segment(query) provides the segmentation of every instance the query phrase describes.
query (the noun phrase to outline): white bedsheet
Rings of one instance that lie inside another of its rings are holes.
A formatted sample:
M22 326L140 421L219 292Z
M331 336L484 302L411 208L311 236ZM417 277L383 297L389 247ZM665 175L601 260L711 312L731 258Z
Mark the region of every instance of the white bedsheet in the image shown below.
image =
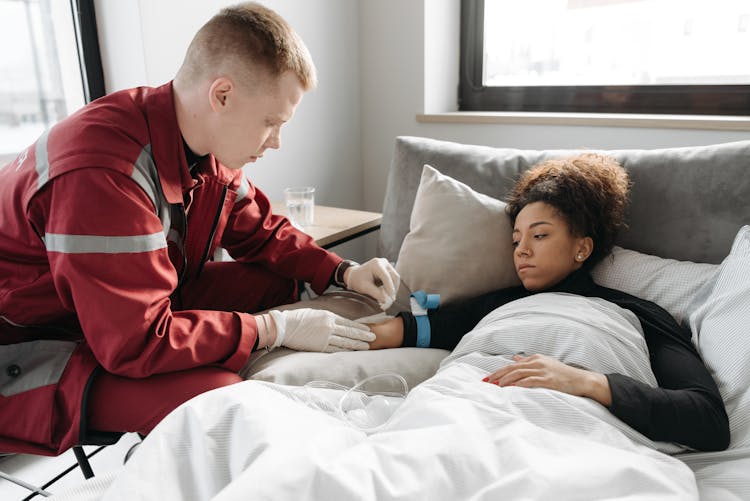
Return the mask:
M681 453L677 457L683 461L694 471L699 488L700 499L706 501L750 501L750 448L739 448L719 452L701 453Z
M470 499L574 499L683 500L698 499L693 473L680 461L633 441L620 431L606 410L594 402L549 390L502 389L480 381L485 371L463 364L455 364L413 390L382 431L368 435L334 417L291 398L295 388L250 381L204 394L173 412L147 438L100 498L105 500L134 499L278 499L447 500Z

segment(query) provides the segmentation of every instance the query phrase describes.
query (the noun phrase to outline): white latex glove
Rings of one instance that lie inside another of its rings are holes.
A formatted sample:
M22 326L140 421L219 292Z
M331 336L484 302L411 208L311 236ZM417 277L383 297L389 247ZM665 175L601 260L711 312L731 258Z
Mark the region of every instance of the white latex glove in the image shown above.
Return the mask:
M361 265L353 266L347 269L344 274L344 281L346 288L369 296L376 300L382 310L388 309L395 300L400 282L400 277L394 267L385 258L374 258Z
M361 350L369 350L369 342L374 341L376 337L367 326L345 318L328 311L304 308L284 311L273 310L268 313L272 321L267 323L270 330L274 330L276 334L276 340L273 347L283 346L302 351L331 352Z

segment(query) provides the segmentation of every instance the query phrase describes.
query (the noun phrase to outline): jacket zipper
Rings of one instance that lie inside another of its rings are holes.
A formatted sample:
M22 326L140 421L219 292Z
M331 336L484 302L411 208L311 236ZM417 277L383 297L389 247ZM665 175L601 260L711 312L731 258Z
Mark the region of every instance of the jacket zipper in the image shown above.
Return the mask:
M184 280L187 270L188 261L187 258L187 251L186 247L187 243L187 234L188 230L187 217L185 208L181 205L179 209L182 222L182 249L183 265L180 273L178 279L177 290L179 290Z
M196 278L199 277L210 253L211 247L220 218L223 211L223 207L226 196L228 190L228 186L224 184L219 202L218 208L208 240L198 269L196 274Z
M187 236L187 216L183 205L179 205L179 212L182 224L181 232L180 233L182 240L182 252L181 250L183 264L178 276L178 281L176 286L170 297L178 306L180 308L182 308L182 288L187 272L187 264L188 264L186 248Z

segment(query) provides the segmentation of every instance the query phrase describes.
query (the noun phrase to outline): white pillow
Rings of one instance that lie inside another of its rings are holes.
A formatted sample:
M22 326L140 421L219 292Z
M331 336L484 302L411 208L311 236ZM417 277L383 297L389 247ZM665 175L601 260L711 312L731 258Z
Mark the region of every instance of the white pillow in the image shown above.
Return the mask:
M498 289L520 284L513 265L511 238L512 230L509 217L505 211L506 203L475 191L468 186L425 165L417 192L410 220L410 230L402 244L396 266L403 283L412 291L420 290L441 294L441 305Z
M731 437L730 448L750 446L750 226L743 226L738 232L729 255L724 260L714 278L700 294L706 297L688 317L694 341L717 384L725 404L729 417Z
M690 307L699 291L714 275L719 267L717 265L667 259L614 246L612 253L593 268L591 275L596 283L605 287L612 288L655 303L667 310L680 324L687 320Z

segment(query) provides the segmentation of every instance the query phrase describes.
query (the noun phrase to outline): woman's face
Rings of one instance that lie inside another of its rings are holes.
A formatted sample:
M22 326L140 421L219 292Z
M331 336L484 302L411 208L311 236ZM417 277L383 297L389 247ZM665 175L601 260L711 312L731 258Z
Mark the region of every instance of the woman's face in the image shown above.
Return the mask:
M512 236L514 249L514 262L517 274L526 289L532 291L544 290L560 282L571 273L581 267L593 249L593 240L589 237L577 237L573 235L567 222L554 207L543 202L534 202L524 207L517 216Z

